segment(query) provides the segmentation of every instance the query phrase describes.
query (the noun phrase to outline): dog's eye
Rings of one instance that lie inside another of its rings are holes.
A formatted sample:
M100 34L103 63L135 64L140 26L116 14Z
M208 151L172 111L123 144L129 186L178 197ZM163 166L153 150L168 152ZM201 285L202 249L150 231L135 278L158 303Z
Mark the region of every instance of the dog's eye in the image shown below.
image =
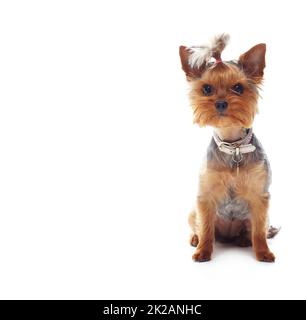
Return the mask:
M240 83L235 84L232 88L232 92L233 91L238 94L240 95L244 92L244 88L242 84Z
M204 95L209 96L213 94L213 88L212 86L208 84L204 84L202 88L202 90L204 94Z

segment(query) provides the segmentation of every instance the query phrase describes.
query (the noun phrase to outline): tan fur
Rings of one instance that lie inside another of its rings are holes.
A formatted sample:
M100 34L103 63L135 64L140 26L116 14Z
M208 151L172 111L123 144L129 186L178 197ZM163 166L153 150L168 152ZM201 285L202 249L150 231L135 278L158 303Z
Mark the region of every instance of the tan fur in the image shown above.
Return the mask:
M215 239L222 239L229 234L239 246L246 246L252 244L257 259L261 261L273 262L275 258L269 249L267 243L267 228L269 195L266 189L268 179L267 170L263 161L254 161L241 168L238 175L234 169L217 160L210 160L201 170L198 195L195 210L189 215L189 221L192 231L190 243L197 248L192 258L196 261L207 261L211 259ZM238 63L230 62L222 62L218 60L214 63L205 62L199 67L191 66L188 62L190 52L187 47L180 46L180 55L183 69L190 84L190 99L194 117L194 122L201 126L209 125L214 127L223 140L229 142L238 140L245 135L246 129L251 127L257 110L258 86L262 83L265 64L265 55L266 47L264 43L255 46L240 56ZM250 215L249 219L237 220L224 219L217 214L218 205L225 199L229 198L231 191L237 198L246 202L249 207ZM221 112L216 107L216 102L221 100L227 103L226 109ZM237 93L232 89L238 84L243 85L243 93ZM208 94L202 90L209 85L213 90Z
M258 95L246 76L234 65L221 63L205 72L200 79L191 81L191 86L190 99L194 114L194 122L199 124L201 126L210 125L216 127L229 127L238 126L247 128L251 126L257 110L257 99ZM219 114L215 108L214 104L217 99L226 99L231 107L226 111L226 117ZM214 95L209 96L204 96L202 92L202 88L204 84L211 84L215 89ZM239 96L231 91L231 88L237 83L241 83L245 89L243 97ZM245 99L249 102L245 105Z
M266 240L267 234L267 212L269 199L269 195L264 189L266 183L267 175L262 163L253 166L241 169L238 176L235 171L228 169L215 166L210 168L203 168L200 178L199 194L197 200L197 209L190 214L189 221L193 231L198 237L198 245L195 253L193 259L197 261L205 261L211 258L215 229L222 233L222 228L228 228L227 222L222 219L218 219L216 213L218 204L227 194L230 186L237 196L248 201L252 212L250 221L244 222L234 221L233 227L239 229L242 223L249 224L252 230L251 239L257 259L261 261L274 261L274 257L268 248ZM196 242L192 237L192 243Z

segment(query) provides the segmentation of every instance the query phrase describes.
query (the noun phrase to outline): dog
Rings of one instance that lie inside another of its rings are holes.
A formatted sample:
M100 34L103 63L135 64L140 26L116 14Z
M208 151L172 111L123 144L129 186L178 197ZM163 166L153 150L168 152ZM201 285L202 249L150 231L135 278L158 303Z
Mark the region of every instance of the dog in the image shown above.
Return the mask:
M189 215L189 221L192 231L190 243L196 248L193 258L194 261L203 262L211 260L215 241L230 242L242 247L252 246L257 260L265 262L275 262L275 257L268 247L267 239L275 236L279 230L268 225L269 186L271 181L271 171L268 159L261 145L252 130L252 124L257 111L258 91L263 81L265 62L266 45L262 43L256 45L241 55L238 60L222 61L221 54L230 39L226 33L215 37L209 45L195 46L188 47L180 46L179 51L182 68L190 85L190 100L193 111L194 120L200 127L207 126L212 126L215 132L208 148L206 160L200 171L199 186L195 207Z

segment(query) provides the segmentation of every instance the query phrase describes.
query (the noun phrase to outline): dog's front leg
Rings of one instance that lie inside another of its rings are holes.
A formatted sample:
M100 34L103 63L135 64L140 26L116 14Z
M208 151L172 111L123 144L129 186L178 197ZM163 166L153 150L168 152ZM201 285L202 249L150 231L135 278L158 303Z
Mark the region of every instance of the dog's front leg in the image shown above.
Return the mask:
M274 262L275 258L273 254L270 250L267 243L267 227L268 217L269 195L266 187L268 176L267 170L264 164L260 163L248 171L247 171L246 175L242 176L236 192L249 203L251 215L252 241L253 247L257 260L265 262Z
M252 239L253 247L257 260L265 262L274 262L275 260L274 254L270 251L267 242L267 224L268 208L268 204L269 200L267 196L263 195L263 196L254 197L250 202L251 209L252 233Z
M198 237L199 241L195 252L193 256L193 260L199 262L203 262L211 260L211 256L213 251L215 223L216 207L213 200L210 195L205 195L202 197L198 197L197 202L197 209L198 231Z
M213 250L213 246L215 238L215 223L218 203L227 196L228 180L229 176L221 172L211 169L204 170L200 176L199 190L197 199L196 214L196 219L198 242L196 250L193 256L194 261L202 262L211 260Z

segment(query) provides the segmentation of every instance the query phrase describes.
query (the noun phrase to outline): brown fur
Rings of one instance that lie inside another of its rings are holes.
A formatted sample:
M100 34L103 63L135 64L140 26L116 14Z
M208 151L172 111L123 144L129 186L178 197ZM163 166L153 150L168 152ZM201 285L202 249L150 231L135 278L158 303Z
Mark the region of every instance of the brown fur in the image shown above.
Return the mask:
M213 248L212 247L215 236L215 232L219 234L219 241L226 229L230 228L233 235L233 242L240 246L247 246L253 243L254 250L256 254L257 259L261 261L274 261L274 257L268 248L266 240L267 236L267 213L269 198L269 194L264 191L267 177L263 164L258 164L251 167L242 168L237 178L236 172L229 169L208 169L200 177L200 186L197 201L197 210L191 213L189 220L193 233L191 242L194 246L197 242L197 250L192 259L199 261L203 261L210 260ZM227 194L230 186L234 190L236 195L248 201L252 212L251 219L244 221L228 221L221 219L216 215L217 205Z
M204 166L200 176L199 191L195 210L189 215L189 223L192 229L192 233L190 243L197 248L192 258L196 261L208 261L212 258L214 240L230 240L240 246L253 246L256 257L259 261L273 262L275 258L269 249L267 243L267 228L269 195L266 189L268 175L263 162L258 161L241 168L238 177L234 169L212 161ZM266 48L264 44L259 44L240 56L238 63L227 62L204 65L199 68L191 68L188 62L188 50L184 47L180 47L180 53L183 69L191 86L190 99L194 115L194 122L201 126L210 125L221 131L224 140L228 141L237 136L237 140L246 128L251 127L257 110L257 101L258 95L257 86L261 84L265 65L265 52ZM229 189L239 198L244 199L250 207L250 218L246 220L227 220L220 218L217 214L218 204L229 195ZM216 110L215 105L216 100L225 100L229 103L226 111L222 114ZM212 95L205 96L202 90L204 83L212 86L214 90ZM244 88L243 94L239 95L231 90L236 83L242 84Z
M256 106L258 94L254 83L246 77L246 75L236 66L232 64L219 63L218 65L204 72L201 78L196 80L191 81L191 86L190 99L194 114L194 122L200 126L209 125L216 127L231 127L233 126L250 127L252 123L257 110ZM225 115L220 115L217 111L214 105L217 99L226 99L230 106ZM204 84L211 84L215 89L214 94L210 96L204 96L202 92L202 88ZM236 83L241 83L244 87L244 91L243 96L239 96L230 90ZM248 103L244 104L247 98Z

